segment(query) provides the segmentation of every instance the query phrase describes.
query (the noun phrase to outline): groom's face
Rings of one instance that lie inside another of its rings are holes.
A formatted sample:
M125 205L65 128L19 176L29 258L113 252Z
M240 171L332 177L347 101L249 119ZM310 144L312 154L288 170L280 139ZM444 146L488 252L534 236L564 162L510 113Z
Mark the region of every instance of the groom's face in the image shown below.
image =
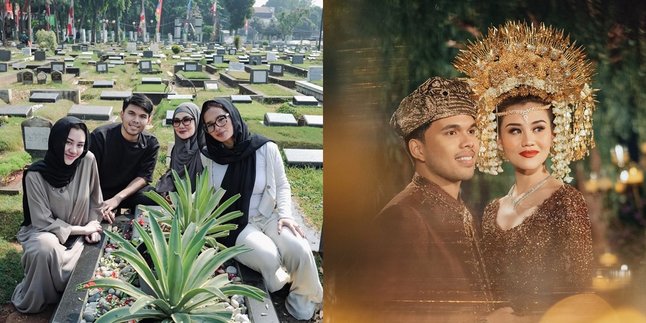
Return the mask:
M424 140L413 139L410 144L411 152L414 158L423 163L418 163L417 172L439 184L459 182L470 179L474 174L477 153L479 148L479 143L476 136L476 125L473 117L466 115L458 115L433 121L424 134Z

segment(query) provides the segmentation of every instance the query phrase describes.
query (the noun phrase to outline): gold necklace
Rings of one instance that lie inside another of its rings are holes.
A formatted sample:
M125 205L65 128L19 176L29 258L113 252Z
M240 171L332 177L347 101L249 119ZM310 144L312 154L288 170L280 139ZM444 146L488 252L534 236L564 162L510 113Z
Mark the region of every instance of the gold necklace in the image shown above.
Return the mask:
M516 184L513 185L507 195L508 196L513 199L512 200L512 204L514 209L516 209L518 204L520 203L530 195L544 185L550 177L552 175L549 175L537 183L533 185L530 189L523 193L519 196L515 198L512 195L512 193L516 187Z

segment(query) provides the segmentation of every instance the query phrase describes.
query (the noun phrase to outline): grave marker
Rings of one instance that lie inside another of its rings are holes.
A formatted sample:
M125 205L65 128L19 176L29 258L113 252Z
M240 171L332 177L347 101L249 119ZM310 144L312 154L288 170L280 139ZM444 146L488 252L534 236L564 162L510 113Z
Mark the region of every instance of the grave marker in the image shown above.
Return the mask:
M5 62L10 61L11 59L11 51L9 50L0 50L0 61Z
M224 57L221 55L214 55L213 58L213 64L215 65L219 64L223 64L224 62Z
M51 71L58 71L62 73L66 73L65 72L66 67L64 62L52 62L50 63L51 69Z
M268 79L268 71L266 70L253 70L250 74L250 83L255 84L266 84Z
M153 56L153 51L149 50L145 50L147 51L143 51L143 57L146 58L152 58Z
M93 88L111 88L113 87L115 82L112 80L95 80L93 83Z
M56 92L36 92L32 94L31 95L29 101L32 102L36 102L55 103L59 99L60 93Z
M244 71L244 64L237 62L231 62L230 61L228 70L231 71Z
M99 63L97 63L95 67L97 73L108 73L109 70L108 65L107 63L103 62Z
M251 97L248 95L231 95L231 102L234 103L251 103L252 101Z
M319 167L323 166L323 149L283 149L285 156L286 162L288 165L303 166L308 166Z
M101 120L105 121L109 120L112 114L113 106L98 106L86 105L74 104L68 112L67 116L74 116L80 119L85 120Z
M188 72L191 71L198 71L198 64L199 63L190 61L191 62L185 62L184 65L183 70Z
M292 64L303 64L304 60L304 55L293 55L291 61Z
M34 53L34 57L35 61L43 61L47 58L46 57L45 51L39 50Z
M10 105L0 106L0 115L5 116L13 116L22 117L26 118L32 115L35 108L42 107L42 105L15 105L17 106Z
M51 76L52 82L57 83L62 83L62 73L59 71L55 70L51 72Z
M249 63L252 65L261 65L262 63L262 57L259 55L253 55L249 57Z
M220 48L216 49L216 54L220 55L224 55L226 54L226 50L223 48Z
M308 81L318 81L323 79L323 67L321 66L311 66L308 71Z
M0 63L0 72L7 72L8 68L8 64L6 63Z
M237 54L237 50L234 48L230 48L228 52L230 56L231 55L235 55Z
M303 115L303 119L306 126L319 127L323 127L323 116L321 115Z
M102 91L101 95L101 99L104 100L122 100L132 95L132 91Z
M52 125L52 121L39 117L35 117L26 120L21 123L22 135L23 136L24 150L31 155L33 159L38 159L43 158L48 148L48 139Z
M143 77L142 80L142 84L160 84L162 83L162 79L158 77Z
M152 72L152 62L148 60L143 60L139 62L139 69L141 73L148 73Z
M26 56L31 56L32 54L32 48L28 47L25 47L21 49L22 54Z
M292 114L286 113L266 113L264 117L264 124L267 126L297 126L298 124L295 118Z
M270 64L270 69L269 74L273 76L283 76L284 74L284 65L282 64L272 64L274 63Z
M37 80L38 84L46 84L47 78L47 74L42 71L37 74ZM34 102L36 102L35 100Z
M33 71L29 70L26 70L21 73L22 77L22 80L23 84L33 84L34 75Z
M277 53L275 52L267 52L266 55L266 61L268 62L272 62L277 60Z
M318 106L318 101L315 97L311 96L294 96L293 98L293 102L291 102L295 105L297 105Z

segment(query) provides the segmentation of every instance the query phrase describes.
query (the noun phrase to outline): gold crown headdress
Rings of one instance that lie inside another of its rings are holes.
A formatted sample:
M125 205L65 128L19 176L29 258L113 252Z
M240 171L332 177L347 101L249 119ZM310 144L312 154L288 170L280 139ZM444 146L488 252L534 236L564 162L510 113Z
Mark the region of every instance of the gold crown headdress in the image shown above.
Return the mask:
M569 182L570 162L581 159L594 147L592 124L592 114L595 108L594 91L590 86L593 67L586 58L582 48L574 45L562 32L542 24L538 27L518 22L507 22L503 27L489 29L487 37L475 43L470 44L467 49L460 52L456 58L454 66L469 77L468 82L478 99L478 108L476 121L479 129L481 144L477 165L480 171L495 175L502 171L502 156L497 147L496 114L498 105L506 99L512 97L532 95L550 103L554 115L555 135L552 148L552 170L554 176Z

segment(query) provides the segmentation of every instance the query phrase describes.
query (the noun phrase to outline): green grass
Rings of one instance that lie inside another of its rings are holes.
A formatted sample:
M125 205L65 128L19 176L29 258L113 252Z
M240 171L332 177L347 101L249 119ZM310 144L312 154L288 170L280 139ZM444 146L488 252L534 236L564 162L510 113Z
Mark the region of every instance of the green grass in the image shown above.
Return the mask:
M323 109L320 107L301 107L297 106L293 108L301 115L323 115Z
M5 304L9 302L16 285L23 279L23 269L21 265L21 258L22 252L17 249L15 245L8 242L4 239L0 237L0 284L3 288L0 289L0 304Z
M7 152L17 151L23 149L23 144L22 139L21 128L20 124L26 119L18 117L10 117L4 125L0 127L0 153Z
M177 73L180 74L184 76L185 78L190 79L210 79L210 75L205 72L197 71L182 71Z
M322 227L323 219L323 197L321 193L323 190L323 170L314 168L286 167L286 171L288 179L292 188L292 192L295 196L303 212L308 215L307 218L310 223L320 231Z
M284 87L277 84L250 84L249 87L254 90L258 92L258 91L262 93L267 96L293 96L298 94L294 91Z
M320 86L323 87L323 80L318 80L316 81L311 81L309 82Z
M274 112L274 109L269 108L264 105L252 100L252 103L236 103L235 105L238 109L243 119L249 123L256 122L251 120L258 120L262 121L264 119L264 115L268 112Z
M133 88L133 92L148 92L146 93L155 92L164 92L166 88L166 84L138 84Z
M262 124L261 121L251 121L248 124L250 130L273 140L282 148L304 148L323 149L323 133L322 128L308 127L295 127L283 126L269 127Z
M0 178L3 178L9 175L16 170L20 169L27 165L31 163L31 156L27 152L21 151L12 151L0 155L0 160L2 160L2 163L0 163Z
M242 71L228 71L227 74L237 79L238 80L250 80L250 74L246 72Z
M288 73L284 73L283 76L277 76L277 78L287 80L293 80L295 81L300 80L304 80L307 78L305 77L295 75L297 74Z
M0 239L15 242L15 237L23 220L22 203L22 194L17 195L0 195L0 223L3 223L0 227Z

